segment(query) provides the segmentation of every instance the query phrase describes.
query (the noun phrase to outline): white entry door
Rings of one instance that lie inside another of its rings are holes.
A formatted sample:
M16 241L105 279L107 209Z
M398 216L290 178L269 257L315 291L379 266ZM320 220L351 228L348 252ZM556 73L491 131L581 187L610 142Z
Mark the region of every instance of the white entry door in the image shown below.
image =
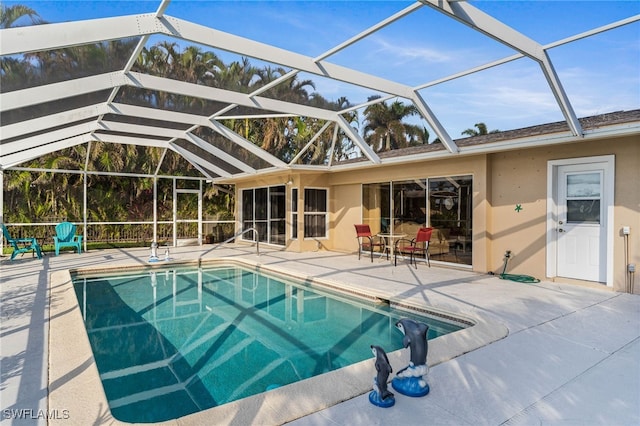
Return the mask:
M606 216L607 210L605 193L606 163L591 163L587 164L576 164L559 166L557 176L557 275L562 277L601 282L606 282L606 242L607 223Z

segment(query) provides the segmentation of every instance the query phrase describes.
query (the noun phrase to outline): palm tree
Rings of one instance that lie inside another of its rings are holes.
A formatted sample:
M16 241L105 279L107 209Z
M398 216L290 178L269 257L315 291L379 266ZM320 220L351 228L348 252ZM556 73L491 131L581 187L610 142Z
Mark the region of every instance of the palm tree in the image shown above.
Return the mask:
M296 119L288 118L268 118L255 122L258 145L273 155L285 161L292 159L300 148L299 141L303 133L312 132L313 127L306 127L311 125L312 119L301 117ZM316 88L312 80L299 80L297 75L265 92L264 96L300 104L309 104L310 96L307 88ZM263 85L285 74L286 70L279 68L273 69L268 67L258 72L259 80L259 85Z
M2 74L2 93L27 87L33 73L33 67L18 58L3 56L0 60L0 66ZM4 29L14 27L17 21L26 16L30 18L32 24L39 24L44 22L35 10L23 5L6 6L2 3L0 6L0 29Z
M243 93L247 93L252 91L252 85L259 77L259 71L257 67L252 66L248 58L244 57L239 61L234 61L229 64L218 69L214 81L216 87Z
M249 93L285 74L287 69L267 67L261 69L253 66L247 57L226 65L213 53L192 45L180 52L176 43L165 41L142 50L133 70L208 86ZM77 78L81 69L93 74L96 69L108 69L109 64L120 57L119 51L126 52L127 40L75 47L49 52L37 52L18 60L2 58L3 81L15 81L22 84L31 80L45 78L37 73L51 73L60 78ZM53 185L48 176L36 176L26 173L7 171L6 185L11 188L4 199L25 206L15 209L16 216L23 215L17 221L33 220L55 212L62 216L80 217L82 181L77 174L57 178ZM274 155L286 161L292 159L324 125L325 121L309 117L284 118L228 120L225 124ZM96 221L138 219L148 216L148 199L150 180L88 175L91 198L99 201L88 206L90 217ZM89 154L88 170L153 172L159 160L160 150L146 147L93 142ZM295 76L268 90L264 95L291 102L329 108L338 112L350 106L345 97L331 103L315 92L315 86L312 80L302 80ZM203 113L211 112L211 104L205 100L167 93L126 87L119 90L118 98L135 96L137 104L181 110L192 109L200 102ZM36 160L33 165L53 168L82 169L87 155L86 145L72 147L65 155L57 152ZM302 160L309 163L326 163L332 145L333 131L323 132ZM177 154L170 152L164 158L162 168L164 172L176 175L189 174L193 167ZM412 126L405 124L397 133L394 127L393 139L398 134L399 143L392 139L394 145L406 144L421 138ZM334 158L346 158L350 141L339 131L333 154ZM413 108L397 102L387 108L397 120L414 113ZM349 123L357 122L356 111L343 114ZM16 18L6 20L2 25L12 25ZM229 196L219 196L228 206ZM3 8L3 19L10 14ZM33 11L27 8L27 15Z
M349 158L356 148L354 141L347 137L341 129L339 135L339 141L336 145L333 155L333 159L336 161L344 160ZM359 124L359 118L357 110L353 110L341 114L344 119L351 125L356 128ZM329 107L330 109L334 109L338 111L343 111L351 106L351 104L346 97L340 97L333 103L333 107Z
M31 24L40 24L44 22L35 10L23 5L6 6L3 4L0 8L0 29L11 28L21 18L27 16L31 19Z
M307 104L310 96L309 91L308 93L307 88L311 88L315 91L315 83L311 80L308 79L304 80L298 80L297 75L288 80L288 85L285 90L281 99L281 100L286 101L303 103Z
M480 122L473 125L477 129L469 128L465 130L460 134L465 135L472 136L477 136L496 133L500 132L500 130L494 130L488 131L487 128L486 124L484 122Z
M404 118L417 114L418 112L415 106L405 104L397 100L390 105L384 102L376 103L369 106L364 110L365 118L364 137L368 144L377 152L401 148L409 146L411 140L419 137L418 127L403 122ZM370 101L380 98L380 96L374 96L367 99Z
M2 56L0 59L0 67L2 78L2 86L0 89L3 92L9 92L31 86L34 72L33 67L27 62L18 58L9 56Z
M180 66L178 71L181 75L181 80L193 83L207 85L213 80L215 73L221 69L224 65L215 53L210 51L202 51L202 49L196 46L187 46L180 56Z

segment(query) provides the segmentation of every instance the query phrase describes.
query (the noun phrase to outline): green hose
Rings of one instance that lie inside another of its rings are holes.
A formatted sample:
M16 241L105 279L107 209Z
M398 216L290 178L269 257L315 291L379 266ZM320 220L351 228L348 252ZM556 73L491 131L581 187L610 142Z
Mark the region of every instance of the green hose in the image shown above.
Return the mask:
M511 256L511 252L509 249L505 254L505 261L502 273L499 275L500 279L510 280L515 282L524 283L538 283L541 281L534 277L528 275L506 274L506 270L508 261Z
M538 283L541 281L540 280L534 277L526 275L506 274L502 274L501 273L500 278L501 279L509 280L522 283Z

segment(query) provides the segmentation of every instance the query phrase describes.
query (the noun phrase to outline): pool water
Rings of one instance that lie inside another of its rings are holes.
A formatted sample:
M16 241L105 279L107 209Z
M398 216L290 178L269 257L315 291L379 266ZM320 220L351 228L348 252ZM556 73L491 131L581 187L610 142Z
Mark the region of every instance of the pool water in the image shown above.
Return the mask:
M378 344L388 352L402 348L402 334L394 327L398 318L409 317L429 324L429 339L461 329L463 325L390 309L388 305L335 293L286 278L231 266L219 267L144 271L116 276L92 277L74 276L74 285L98 369L113 417L125 422L156 422L176 418L337 369L372 357L369 345Z

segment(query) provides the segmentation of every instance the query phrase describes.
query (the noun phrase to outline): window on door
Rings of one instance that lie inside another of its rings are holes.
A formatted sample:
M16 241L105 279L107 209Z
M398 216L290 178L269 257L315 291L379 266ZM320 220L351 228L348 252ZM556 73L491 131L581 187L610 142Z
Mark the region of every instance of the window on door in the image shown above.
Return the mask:
M601 188L602 174L599 172L590 172L588 173L574 173L566 175L566 188L567 194L566 198L567 218L566 216L567 223L584 223L599 224L601 213Z

